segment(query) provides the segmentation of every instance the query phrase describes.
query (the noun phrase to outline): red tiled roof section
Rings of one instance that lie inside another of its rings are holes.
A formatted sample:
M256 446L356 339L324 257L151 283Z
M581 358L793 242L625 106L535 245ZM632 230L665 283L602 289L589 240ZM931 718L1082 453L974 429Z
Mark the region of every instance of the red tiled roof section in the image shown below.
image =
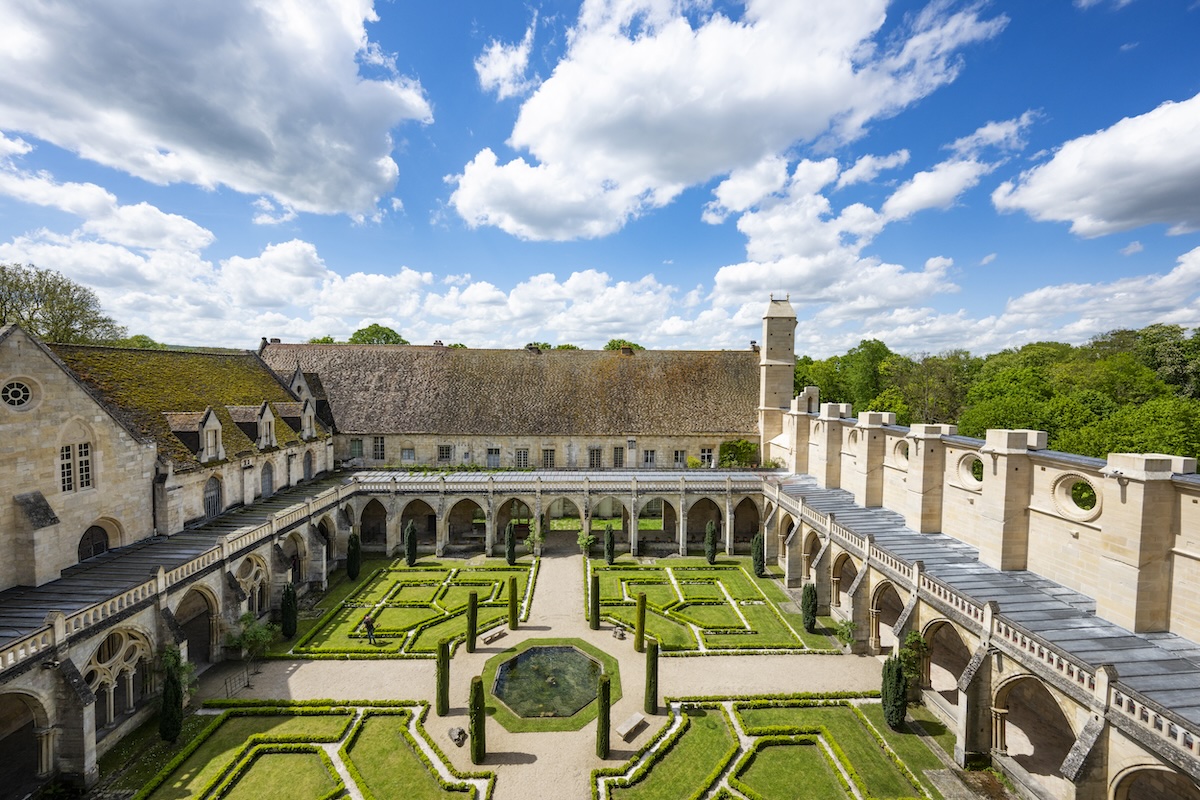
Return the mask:
M291 375L298 361L305 373L318 373L339 433L546 435L581 435L755 433L757 429L758 359L753 351L637 351L628 356L618 351L555 350L538 353L525 350L487 350L418 346L269 344L260 355L279 374Z

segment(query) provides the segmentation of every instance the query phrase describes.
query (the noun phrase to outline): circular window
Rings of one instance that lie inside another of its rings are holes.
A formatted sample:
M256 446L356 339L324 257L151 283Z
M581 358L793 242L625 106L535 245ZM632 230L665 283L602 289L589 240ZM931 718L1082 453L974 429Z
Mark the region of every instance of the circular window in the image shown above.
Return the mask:
M20 381L11 381L0 388L0 399L6 404L15 408L22 408L28 405L32 399L32 390L28 385Z
M856 445L858 441L858 431L854 430L850 430L848 437L848 443L851 445Z
M909 462L910 454L909 442L904 439L897 441L893 450L893 455L895 463L900 466L907 466Z
M1052 494L1055 507L1063 516L1080 521L1089 521L1098 517L1102 509L1102 497L1091 480L1077 473L1067 473L1057 477L1052 486Z
M984 466L982 460L974 453L969 453L961 458L958 463L958 474L961 485L969 489L977 491L981 489L984 472Z

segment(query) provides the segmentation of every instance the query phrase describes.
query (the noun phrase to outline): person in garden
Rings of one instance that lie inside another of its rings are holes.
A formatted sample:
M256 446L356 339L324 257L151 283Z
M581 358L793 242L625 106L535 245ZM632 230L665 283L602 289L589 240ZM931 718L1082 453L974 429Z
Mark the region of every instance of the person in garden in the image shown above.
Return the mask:
M372 616L368 614L365 618L363 623L367 636L369 644L374 645L376 644L375 637L375 622Z

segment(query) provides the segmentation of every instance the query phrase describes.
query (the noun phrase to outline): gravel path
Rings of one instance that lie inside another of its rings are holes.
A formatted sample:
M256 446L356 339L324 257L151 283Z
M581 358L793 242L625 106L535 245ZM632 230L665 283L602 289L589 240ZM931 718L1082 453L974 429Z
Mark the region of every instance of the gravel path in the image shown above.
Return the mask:
M481 643L473 655L460 647L451 662L451 711L446 719L430 715L426 727L457 769L470 772L469 747L455 748L445 733L453 726L467 727L466 701L471 677L482 673L485 660L528 638L567 637L583 639L618 659L623 696L611 709L613 727L644 707L644 656L634 651L631 636L623 641L615 640L607 623L599 632L590 630L585 616L583 566L580 554L546 553L541 564L529 621L489 646ZM597 767L623 763L668 720L663 710L628 744L613 734L609 760L596 758L594 723L574 732L510 733L494 721L488 725L488 756L482 768L497 772L495 800L557 800L590 797L590 772ZM659 697L879 689L880 661L867 656L799 655L679 657L659 659ZM298 661L266 661L250 686L237 696L273 699L422 699L434 703L434 662L430 660ZM224 695L223 677L235 666L218 665L202 676L198 696L202 699Z

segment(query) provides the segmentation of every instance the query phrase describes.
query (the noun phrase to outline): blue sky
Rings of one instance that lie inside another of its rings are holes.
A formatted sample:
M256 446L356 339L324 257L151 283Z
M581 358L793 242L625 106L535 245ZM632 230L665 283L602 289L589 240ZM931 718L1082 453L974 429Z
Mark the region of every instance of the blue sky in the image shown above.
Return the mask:
M1190 0L1068 0L981 2L595 0L529 3L296 0L54 4L0 0L0 258L57 269L96 290L108 312L134 332L175 343L253 347L262 335L297 341L381 322L415 343L461 342L473 347L518 347L531 340L595 347L616 336L661 348L739 349L758 337L768 294L789 293L799 317L797 352L824 357L875 337L910 355L964 346L980 354L1044 338L1080 342L1107 330L1163 322L1200 327L1200 2Z

